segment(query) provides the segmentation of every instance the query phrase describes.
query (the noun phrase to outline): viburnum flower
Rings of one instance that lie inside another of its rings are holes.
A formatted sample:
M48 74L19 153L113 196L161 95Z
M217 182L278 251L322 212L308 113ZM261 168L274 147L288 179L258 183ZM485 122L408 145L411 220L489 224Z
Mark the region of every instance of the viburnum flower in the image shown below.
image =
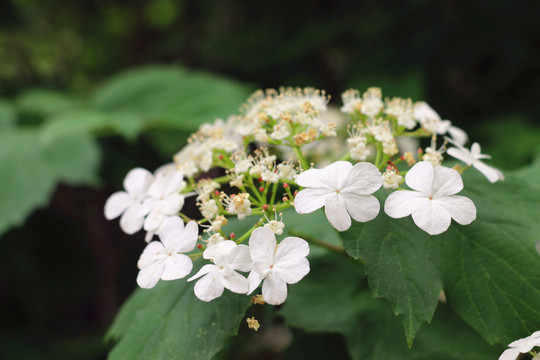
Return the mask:
M182 278L186 276L191 272L193 265L191 259L182 253L188 252L194 249L198 238L198 227L195 221L188 222L185 227L181 218L177 216L165 219L158 233L158 235L161 241L153 241L148 244L141 255L138 264L140 270L137 278L137 282L140 287L149 289L154 287L160 279L165 280L173 280Z
M248 289L248 282L246 278L238 273L236 270L247 272L251 270L252 266L252 261L249 254L249 248L245 245L238 245L233 241L227 240L218 243L207 248L203 254L203 258L211 260L215 263L202 266L198 273L187 280L191 281L203 276L195 285L194 290L196 296L200 299L207 302L221 296L225 287L233 292L243 294L247 293Z
M249 250L253 264L253 268L248 277L249 287L248 294L254 291L264 279L262 290L262 295L266 302L273 305L278 305L284 302L287 296L287 284L295 284L308 274L310 270L308 261L306 257L309 253L309 244L304 240L297 237L287 237L276 246L276 239L274 234L269 228L261 227L254 230L249 239Z
M357 221L364 222L374 219L379 212L380 206L378 201L372 194L381 187L382 177L378 169L372 163L362 162L353 165L345 161L337 161L321 169L310 169L299 174L296 180L297 184L305 188L296 195L294 202L295 209L300 214L310 213L324 206L326 216L331 225L339 231L346 231L351 226L351 217Z
M499 360L516 360L520 353L527 353L537 346L540 346L540 331L536 331L531 335L525 338L520 339L513 342L509 344L509 348L503 352L499 358Z
M386 214L394 218L401 218L411 215L416 225L431 235L437 235L447 230L453 218L460 225L469 225L476 217L476 209L474 203L467 197L455 195L463 189L463 183L461 177L457 171L441 166L434 167L430 162L422 161L413 166L405 176L405 182L414 191L404 190L398 190L388 196L384 207Z
M477 142L473 143L470 150L467 149L458 143L454 142L449 139L446 140L455 145L457 147L452 147L447 149L447 153L457 159L467 164L467 166L472 166L482 173L491 183L493 183L500 180L504 180L504 176L501 171L482 162L481 159L491 159L491 156L485 154L481 154L481 147Z
M149 197L144 201L143 205L147 213L149 213L144 222L144 229L150 232L154 233L158 232L159 228L166 217L177 215L181 209L184 203L184 196L179 193L184 189L187 184L183 180L183 172L173 168L168 168L157 173L154 181L148 190Z
M120 226L123 231L128 234L133 234L143 228L144 218L146 214L142 206L142 201L148 197L147 191L155 177L147 170L140 168L136 168L129 171L124 180L124 189L127 191L120 191L113 194L107 199L104 209L105 216L109 221L121 215L120 222Z

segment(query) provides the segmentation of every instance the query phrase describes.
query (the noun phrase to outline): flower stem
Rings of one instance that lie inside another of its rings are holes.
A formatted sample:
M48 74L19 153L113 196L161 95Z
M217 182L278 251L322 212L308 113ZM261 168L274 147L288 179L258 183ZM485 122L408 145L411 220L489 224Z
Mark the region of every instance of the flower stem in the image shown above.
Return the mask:
M293 230L289 231L293 236L297 236L302 238L308 242L313 244L327 249L333 252L339 253L341 254L345 254L345 250L343 247L320 240L308 235L297 232Z
M296 156L300 163L302 168L304 171L309 169L310 167L307 161L307 160L302 153L300 147L295 145L292 148Z

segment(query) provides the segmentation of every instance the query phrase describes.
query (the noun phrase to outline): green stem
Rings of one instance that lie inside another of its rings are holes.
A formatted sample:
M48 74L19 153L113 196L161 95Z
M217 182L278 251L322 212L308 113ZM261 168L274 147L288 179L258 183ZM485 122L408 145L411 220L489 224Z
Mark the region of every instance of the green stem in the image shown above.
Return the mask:
M341 254L345 254L345 250L342 246L332 244L315 238L308 235L297 232L293 230L289 232L291 233L291 235L300 237L307 241L308 242L313 244L327 249L333 252L339 253Z
M302 153L300 147L299 147L295 145L292 148L296 156L300 163L302 168L304 171L309 169L310 167L307 161L307 160Z
M239 244L240 244L246 240L251 234L255 229L259 227L259 225L257 222L254 226L249 229L249 230L236 240L236 243Z

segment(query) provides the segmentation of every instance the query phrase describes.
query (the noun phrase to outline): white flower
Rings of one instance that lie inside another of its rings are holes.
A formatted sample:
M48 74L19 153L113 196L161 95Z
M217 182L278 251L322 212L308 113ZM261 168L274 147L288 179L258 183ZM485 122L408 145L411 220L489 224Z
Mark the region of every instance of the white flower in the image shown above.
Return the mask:
M422 161L413 166L405 176L405 183L415 191L399 190L389 195L385 203L385 211L390 217L399 218L411 215L416 225L431 235L437 235L447 230L450 225L452 219L462 225L470 224L476 217L476 209L474 203L467 197L455 195L463 189L463 183L458 171L441 166L434 167L428 161Z
M442 120L437 112L426 103L424 102L419 102L414 105L413 117L418 120L423 128L429 132L439 134L445 134L451 126L451 122L448 120Z
M525 338L520 339L513 342L509 344L510 348L504 351L499 358L499 360L516 360L520 353L527 353L537 346L540 346L540 331L536 331L531 335Z
M345 161L338 161L321 169L310 169L299 174L297 178L297 184L305 188L296 195L294 202L295 209L300 214L310 213L324 206L327 219L333 227L340 231L346 231L351 225L351 217L357 221L362 222L370 221L376 217L380 208L378 200L371 194L380 188L382 183L382 178L378 169L371 163L362 162L355 165Z
M268 223L264 224L264 227L270 230L275 234L278 235L282 235L283 233L283 229L285 228L285 224L281 221L275 220L270 220Z
M251 271L252 263L249 253L249 248L245 245L237 245L234 241L228 240L216 244L207 248L202 255L206 259L212 260L215 264L208 264L203 266L198 273L188 279L188 282L203 276L195 285L194 290L196 296L200 299L207 302L221 296L225 287L233 292L242 294L247 293L249 287L247 279L235 271Z
M287 296L287 284L295 284L308 274L310 270L308 261L306 257L309 253L309 244L304 240L297 237L287 237L276 246L276 239L273 232L265 227L254 229L249 241L249 250L253 264L253 269L248 277L249 287L248 295L254 291L264 279L262 290L262 295L266 302L273 305L278 305L284 302Z
M210 200L202 202L200 205L200 211L204 218L209 219L210 219L217 215L219 211L219 209L215 200L214 199L210 199Z
M121 215L120 226L123 231L128 234L132 234L138 231L143 227L144 217L147 214L142 207L142 201L148 196L147 192L149 187L154 179L154 176L147 170L140 168L135 168L128 172L124 180L124 187L125 191L116 192L107 199L104 209L105 216L109 221Z
M173 280L182 278L186 276L191 272L193 265L191 259L183 253L193 250L196 244L198 235L198 228L196 222L190 221L185 227L183 222L178 216L165 219L158 234L161 241L153 241L148 244L141 255L138 264L140 270L137 279L138 285L142 288L151 288L155 286L160 279L165 280Z
M383 187L388 190L391 189L397 189L401 183L401 182L403 178L401 175L397 174L395 169L389 168L382 174L383 182Z
M447 150L448 154L465 163L469 166L471 165L479 171L492 183L500 180L504 180L504 176L502 172L497 169L487 165L480 160L483 159L489 159L492 157L481 153L481 147L477 142L473 143L470 151L459 144L448 139L446 139L458 147L452 147Z
M157 232L163 221L167 217L177 215L181 209L184 203L184 196L178 193L185 188L186 184L183 180L183 172L175 169L168 169L157 174L154 181L148 190L149 198L144 201L143 206L149 213L144 222L144 229L150 232Z

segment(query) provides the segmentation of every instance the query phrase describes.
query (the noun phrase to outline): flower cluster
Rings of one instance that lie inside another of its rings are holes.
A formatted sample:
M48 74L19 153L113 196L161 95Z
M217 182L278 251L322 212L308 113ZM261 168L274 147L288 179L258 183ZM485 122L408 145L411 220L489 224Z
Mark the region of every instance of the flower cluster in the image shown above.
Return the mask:
M323 208L330 225L338 231L347 231L354 222L368 222L380 215L381 199L386 198L382 207L387 216L394 218L411 216L415 224L430 235L441 234L449 228L453 220L460 225L470 224L476 217L476 205L468 198L458 194L463 188L461 172L472 167L482 172L491 183L503 179L502 172L482 162L490 157L480 153L480 145L474 143L470 150L466 148L467 134L439 116L427 103L398 98L383 99L380 88L371 88L362 94L356 90L348 90L342 96L341 112L328 110L329 97L322 91L310 88L300 89L285 88L278 90L256 91L241 108L239 113L203 126L189 138L188 144L173 157L174 163L163 166L153 173L140 168L130 170L124 181L125 190L112 194L105 205L106 219L120 218L120 226L128 235L144 229L148 243L140 258L137 282L141 288L152 288L161 280L173 280L187 277L193 270L193 261L200 258L206 261L187 281L195 281L194 294L203 301L210 301L220 296L225 290L248 295L261 286L262 297L257 295L258 302L278 305L286 301L288 285L296 283L309 273L309 242L325 247L324 239L293 236L287 226L288 213L295 210L299 214L308 214ZM200 215L196 221L183 213L185 199L192 196ZM245 222L253 226L240 235L226 230L230 222ZM442 165L445 154L465 163L465 167L448 168ZM421 137L430 140L426 147L419 147Z

